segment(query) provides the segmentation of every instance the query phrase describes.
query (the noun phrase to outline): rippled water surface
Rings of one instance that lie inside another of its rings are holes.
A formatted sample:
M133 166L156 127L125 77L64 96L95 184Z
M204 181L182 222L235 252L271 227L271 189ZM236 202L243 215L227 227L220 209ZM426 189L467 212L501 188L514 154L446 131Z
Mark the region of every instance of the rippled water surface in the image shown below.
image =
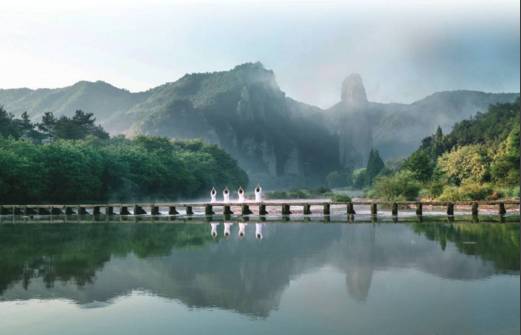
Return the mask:
M520 334L519 280L519 226L515 224L439 224L425 223L395 224L271 223L193 223L0 224L0 334L347 334Z

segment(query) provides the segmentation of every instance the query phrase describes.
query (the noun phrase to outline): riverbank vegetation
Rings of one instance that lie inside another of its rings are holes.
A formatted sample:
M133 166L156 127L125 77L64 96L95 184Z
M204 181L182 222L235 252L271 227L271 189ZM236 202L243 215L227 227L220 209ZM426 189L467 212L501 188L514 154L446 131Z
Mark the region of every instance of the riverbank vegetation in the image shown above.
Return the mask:
M134 139L127 139L122 136L110 137L101 127L96 125L92 114L77 111L73 117L56 118L50 113L46 113L39 123L34 123L24 114L18 119L0 107L0 203L72 202L89 201L119 201L145 199L156 200L177 199L183 197L194 197L204 194L213 186L222 188L226 185L235 188L241 185L246 188L248 180L247 175L230 156L216 146L207 144L197 140L185 141L171 141L165 138L139 136Z
M519 197L520 137L520 124L519 115L520 103L518 97L517 102L491 105L487 112L477 114L474 118L457 123L451 132L445 135L440 128L431 136L424 139L418 149L397 167L383 169L370 185L367 193L368 197L381 198L388 200L413 200L419 197L423 198L454 201L463 200L477 200Z

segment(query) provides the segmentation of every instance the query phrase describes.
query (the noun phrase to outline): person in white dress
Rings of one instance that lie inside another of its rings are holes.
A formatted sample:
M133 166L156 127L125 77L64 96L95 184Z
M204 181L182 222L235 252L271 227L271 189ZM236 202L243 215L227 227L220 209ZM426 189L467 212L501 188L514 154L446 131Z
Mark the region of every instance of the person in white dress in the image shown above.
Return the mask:
M244 189L240 186L237 192L238 194L238 202L241 203L245 201L245 193Z
M211 199L211 203L215 203L217 200L217 192L215 188L213 186L210 192Z
M264 224L260 223L256 223L255 226L255 235L256 239L260 240L263 239L263 232L262 232Z
M211 234L212 238L216 239L218 235L217 231L217 227L219 226L219 223L217 222L212 222L210 223L211 227Z
M231 226L234 224L231 222L225 222L224 225L224 235L225 237L229 237L231 234Z
M228 188L226 186L223 191L223 200L226 204L227 203L230 201L230 192Z
M238 223L239 229L238 235L240 239L244 238L245 234L245 230L247 225L249 224L245 223Z
M258 184L255 189L254 194L255 192L255 201L257 202L261 202L262 200L262 187Z

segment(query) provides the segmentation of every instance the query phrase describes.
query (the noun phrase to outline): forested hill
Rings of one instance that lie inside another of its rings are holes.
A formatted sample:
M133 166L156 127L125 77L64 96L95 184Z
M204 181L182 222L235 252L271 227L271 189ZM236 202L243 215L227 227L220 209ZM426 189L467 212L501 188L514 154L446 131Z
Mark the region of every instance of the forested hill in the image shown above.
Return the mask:
M519 197L520 165L520 120L519 116L520 102L518 97L514 103L502 103L491 105L487 112L479 113L470 119L458 122L448 134L444 135L440 127L432 136L425 138L418 149L406 159L400 169L390 175L378 177L372 191L374 196L389 198L413 198L419 195L444 200L474 200Z
M100 126L96 125L92 114L77 111L72 118L63 116L58 118L47 112L39 122L33 122L26 113L20 118L15 118L0 107L0 204L16 204L49 202L62 203L151 200L155 201L206 196L211 186L221 189L227 186L233 189L239 186L247 187L247 175L228 154L218 147L195 140L185 141L172 141L166 138L139 136L132 140L119 136L111 138Z
M367 97L361 76L354 74L347 77L339 90L339 103L326 110L296 101L286 96L277 83L274 72L257 63L245 63L227 71L188 74L176 81L153 88L145 92L132 93L103 82L79 82L69 87L54 89L18 89L0 90L0 104L17 116L26 111L29 117L38 119L48 112L52 112L55 116L70 115L77 109L94 114L99 123L111 134L164 136L175 139L199 139L217 145L231 155L246 172L254 183L260 182L269 187L286 187L323 185L328 175L351 175L354 169L366 166L371 151L375 148L384 159L403 158L413 152L422 138L434 132L438 125L446 132L457 122L483 111L491 104L512 102L519 94L505 93L496 94L472 91L455 91L439 92L411 104L373 102Z

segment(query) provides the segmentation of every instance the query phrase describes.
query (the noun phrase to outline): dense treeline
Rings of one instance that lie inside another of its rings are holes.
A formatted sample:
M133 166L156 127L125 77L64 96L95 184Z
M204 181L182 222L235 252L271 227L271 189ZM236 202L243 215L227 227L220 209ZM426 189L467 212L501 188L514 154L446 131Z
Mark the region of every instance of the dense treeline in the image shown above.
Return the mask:
M165 138L141 136L131 140L120 136L112 138L100 127L95 125L92 114L79 111L71 118L63 117L57 119L50 113L44 114L41 123L33 124L25 115L20 119L15 118L0 107L0 203L59 202L67 203L85 201L117 201L145 199L174 199L182 197L195 197L204 193L213 186L223 188L226 184L230 187L245 186L248 182L246 174L229 155L214 145L209 145L197 140L181 142L171 141Z
M419 149L406 159L391 175L377 177L368 195L390 199L413 199L417 197L434 198L441 200L474 200L519 197L520 139L520 122L519 118L520 102L518 97L517 102L491 105L487 112L477 114L474 118L457 123L449 134L444 135L440 128L431 136L424 139Z

